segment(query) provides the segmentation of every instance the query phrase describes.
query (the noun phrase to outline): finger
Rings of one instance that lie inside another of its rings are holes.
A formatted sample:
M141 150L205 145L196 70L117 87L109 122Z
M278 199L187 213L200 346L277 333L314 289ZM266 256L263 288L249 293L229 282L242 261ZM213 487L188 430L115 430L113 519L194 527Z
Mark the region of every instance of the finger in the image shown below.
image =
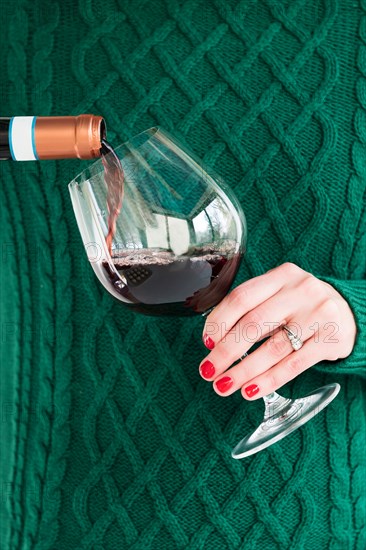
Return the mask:
M316 342L311 337L303 346L300 350L294 351L289 355L264 373L248 381L242 388L241 393L245 399L257 399L273 392L280 388L285 384L318 362L323 359L324 353L323 344Z
M274 333L282 325L286 324L288 318L300 318L300 312L306 310L306 300L294 289L281 291L271 298L243 317L228 333L224 334L210 354L209 360L217 366L218 372L222 372L227 369L237 360L250 350L254 343L259 341ZM298 325L298 330L301 330L300 325ZM296 303L296 309L293 307Z
M307 273L293 264L284 264L266 273L249 280L240 285L224 298L207 317L203 331L203 339L204 343L208 349L213 349L218 342L242 317L276 294L286 285L291 281L291 286L301 279L307 277Z
M238 286L221 301L208 316L205 323L203 331L203 341L208 349L213 349L214 345L223 337L219 328L225 326L226 332L230 330L239 320L244 314L253 309L261 303L275 294L282 288L283 284L281 279L273 270L270 274L266 274L253 278Z
M225 396L230 395L255 378L264 373L276 365L283 359L293 353L293 348L285 332L281 329L264 342L261 346L227 371L222 376L218 368L215 373L211 378L214 382L214 389L220 395L225 394ZM311 329L311 319L306 320L304 319L299 322L303 328L301 332L297 332L293 324L289 323L290 328L305 342L314 337L314 330ZM203 363L200 374L204 377L204 374L209 373L208 366ZM224 382L220 381L225 378ZM232 381L231 383L228 378Z

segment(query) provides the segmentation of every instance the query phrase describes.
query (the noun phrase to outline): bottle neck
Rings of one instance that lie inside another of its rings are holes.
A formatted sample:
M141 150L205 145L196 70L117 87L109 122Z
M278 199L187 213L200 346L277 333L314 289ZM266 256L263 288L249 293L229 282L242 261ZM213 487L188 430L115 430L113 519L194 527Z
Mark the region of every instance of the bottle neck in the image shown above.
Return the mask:
M0 118L0 160L9 160L12 158L9 144L9 140L8 136L9 130L10 118Z
M21 161L30 160L43 160L72 158L89 159L99 157L101 153L101 143L106 134L105 120L100 116L83 114L78 116L50 117L23 116L8 118L0 118L0 159Z

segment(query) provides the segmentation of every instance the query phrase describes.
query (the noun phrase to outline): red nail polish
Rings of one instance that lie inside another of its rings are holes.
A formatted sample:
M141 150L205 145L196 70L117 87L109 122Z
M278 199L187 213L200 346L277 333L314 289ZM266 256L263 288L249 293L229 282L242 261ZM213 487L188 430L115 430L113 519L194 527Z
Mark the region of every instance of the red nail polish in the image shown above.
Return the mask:
M253 384L245 388L245 391L248 397L250 398L257 394L259 391L259 387L255 384Z
M203 341L205 346L210 350L212 350L215 346L215 344L213 340L205 333L203 337Z
M233 383L234 383L232 378L228 376L225 376L216 382L216 386L220 393L224 393L226 392L232 387Z
M213 377L215 373L215 369L213 363L208 360L206 360L200 367L200 372L202 377L206 379L209 379Z

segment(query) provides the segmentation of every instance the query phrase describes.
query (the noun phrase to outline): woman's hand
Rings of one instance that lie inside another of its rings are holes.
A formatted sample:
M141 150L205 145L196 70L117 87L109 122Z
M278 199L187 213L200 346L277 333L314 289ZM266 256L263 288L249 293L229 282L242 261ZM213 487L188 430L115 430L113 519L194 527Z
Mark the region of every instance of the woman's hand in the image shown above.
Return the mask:
M352 312L347 302L331 285L318 279L292 263L286 263L265 274L247 281L236 288L222 300L206 319L203 336L204 343L211 352L200 365L201 376L206 380L214 381L214 389L220 395L227 396L241 388L242 397L258 399L276 390L305 370L322 360L334 360L346 357L352 352L357 330ZM282 327L286 324L303 342L303 347L295 352ZM256 341L260 340L269 337L260 347L232 367L232 365L248 351Z

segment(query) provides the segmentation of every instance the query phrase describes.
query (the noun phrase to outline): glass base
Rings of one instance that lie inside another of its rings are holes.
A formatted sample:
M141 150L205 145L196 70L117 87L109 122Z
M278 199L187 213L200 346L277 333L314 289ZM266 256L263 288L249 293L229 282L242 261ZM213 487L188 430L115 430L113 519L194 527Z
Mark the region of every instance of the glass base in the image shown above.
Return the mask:
M263 422L253 433L243 438L232 451L232 457L236 459L240 459L251 455L258 452L275 443L291 433L312 418L327 406L337 395L341 386L337 383L333 383L322 387L302 398L293 400L284 398L280 396L275 392L269 395L264 398L266 408Z

